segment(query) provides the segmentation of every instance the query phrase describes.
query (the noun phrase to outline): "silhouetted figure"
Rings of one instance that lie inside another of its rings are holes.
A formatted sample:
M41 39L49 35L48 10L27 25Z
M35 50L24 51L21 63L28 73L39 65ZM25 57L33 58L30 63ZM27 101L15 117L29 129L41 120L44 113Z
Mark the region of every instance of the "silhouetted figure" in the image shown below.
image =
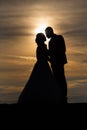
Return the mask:
M56 92L57 86L55 79L52 74L51 70L49 66L48 61L49 60L47 48L45 43L44 43L46 40L46 38L43 33L38 33L35 40L37 44L36 54L37 60L37 62L36 62L29 79L22 92L19 97L18 102L19 104L23 104L40 103L60 103L60 91L59 89L59 93L58 96Z
M66 48L64 39L62 35L56 35L54 32L52 27L47 27L45 30L46 36L49 38L51 38L49 42L49 51L50 61L53 73L58 84L58 87L61 87L61 92L62 98L61 102L63 103L67 103L67 86L64 70L64 64L68 63L67 62L66 53Z

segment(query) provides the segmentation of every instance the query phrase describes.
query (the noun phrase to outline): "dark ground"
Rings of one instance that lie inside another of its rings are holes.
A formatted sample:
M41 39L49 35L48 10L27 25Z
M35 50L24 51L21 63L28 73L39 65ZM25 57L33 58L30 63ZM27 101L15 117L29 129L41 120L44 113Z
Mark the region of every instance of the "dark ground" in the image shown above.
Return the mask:
M25 128L30 128L30 126L36 128L36 126L40 128L46 127L43 129L50 128L52 125L53 129L56 127L59 129L60 129L60 127L64 129L66 125L66 128L70 126L70 128L75 126L77 123L79 127L80 126L80 122L86 121L87 115L87 104L85 103L73 103L69 104L69 103L67 104L62 104L58 105L54 104L37 104L27 105L9 104L0 104L0 125L2 125L1 129L3 127L7 127L8 124L8 128L11 127L13 129L16 125L16 128L17 130L19 125L21 127L23 124ZM7 123L7 125L5 124Z
M18 113L24 112L33 113L38 113L36 112L41 113L57 113L59 112L62 113L60 112L65 113L69 112L68 113L70 112L72 115L72 112L75 112L80 113L78 112L82 113L82 112L86 114L87 110L87 103L69 103L65 104L34 104L26 105L12 104L0 104L0 113L4 112L5 113L10 113L14 114L15 112Z

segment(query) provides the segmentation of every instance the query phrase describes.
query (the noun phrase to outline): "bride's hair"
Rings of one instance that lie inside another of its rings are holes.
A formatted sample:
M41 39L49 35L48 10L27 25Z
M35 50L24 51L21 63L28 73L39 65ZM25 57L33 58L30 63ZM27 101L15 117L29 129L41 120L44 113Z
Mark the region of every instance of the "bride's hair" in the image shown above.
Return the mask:
M40 43L42 43L46 41L46 38L44 34L42 33L38 33L36 36L35 40L37 44Z

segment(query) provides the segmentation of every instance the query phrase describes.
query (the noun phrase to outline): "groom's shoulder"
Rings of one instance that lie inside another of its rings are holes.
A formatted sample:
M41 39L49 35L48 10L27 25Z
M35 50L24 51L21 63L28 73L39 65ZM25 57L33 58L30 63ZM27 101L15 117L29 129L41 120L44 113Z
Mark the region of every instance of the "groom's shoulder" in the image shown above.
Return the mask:
M54 34L53 38L51 39L54 41L60 41L64 39L62 35Z
M64 37L62 35L54 34L53 38L57 38L55 39L59 38L57 39L62 38Z

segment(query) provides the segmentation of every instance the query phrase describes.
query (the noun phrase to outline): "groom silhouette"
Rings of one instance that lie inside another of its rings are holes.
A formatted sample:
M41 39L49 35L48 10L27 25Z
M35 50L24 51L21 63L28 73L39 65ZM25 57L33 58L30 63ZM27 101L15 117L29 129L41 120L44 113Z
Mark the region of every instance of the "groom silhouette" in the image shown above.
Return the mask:
M58 85L59 88L60 86L61 92L61 97L62 95L61 103L67 103L67 85L65 75L64 68L64 64L68 63L67 62L66 52L66 48L64 39L62 35L59 35L55 34L52 27L47 27L45 30L46 35L49 39L50 37L49 46L48 44L49 48L49 54L51 66L52 70Z

